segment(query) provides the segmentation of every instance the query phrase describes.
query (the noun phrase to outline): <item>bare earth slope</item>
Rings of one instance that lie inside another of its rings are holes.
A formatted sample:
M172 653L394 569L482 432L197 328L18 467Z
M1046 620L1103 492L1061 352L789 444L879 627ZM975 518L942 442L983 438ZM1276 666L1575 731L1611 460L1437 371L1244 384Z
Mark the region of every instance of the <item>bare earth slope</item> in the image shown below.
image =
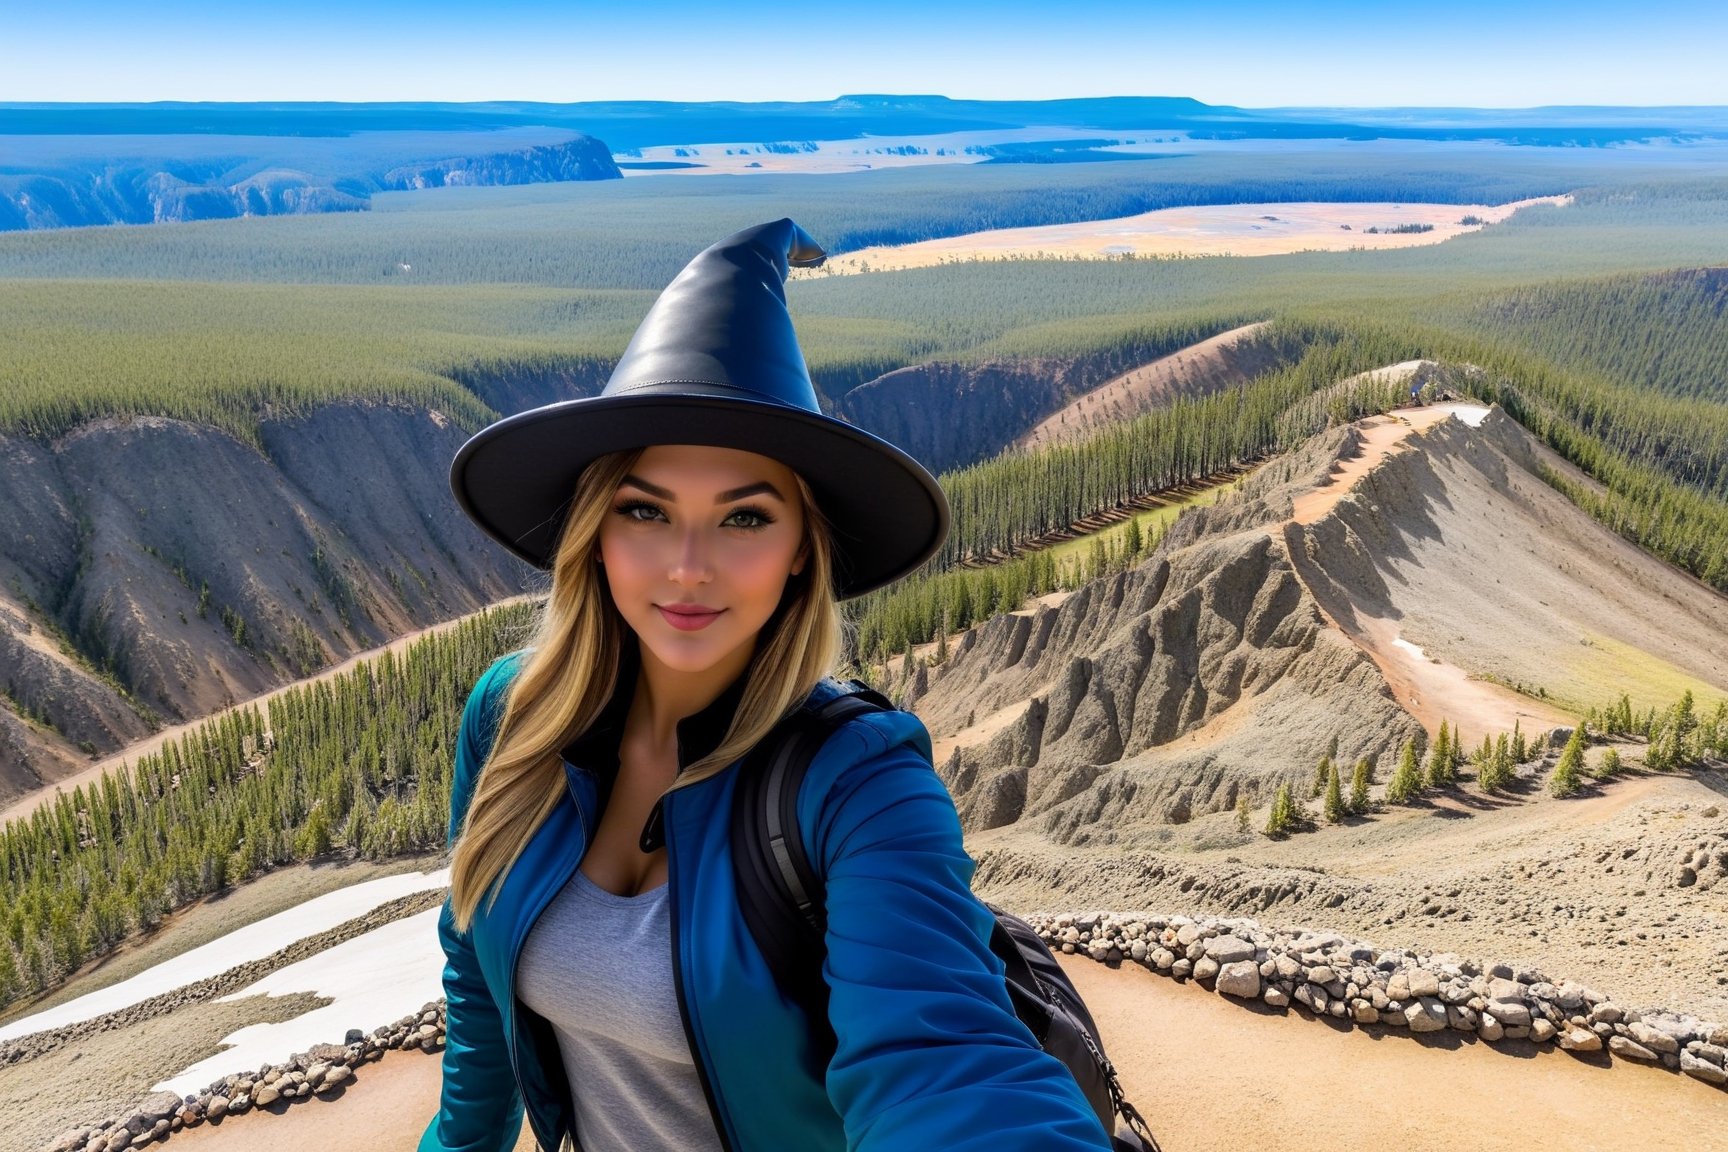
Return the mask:
M149 732L152 719L188 720L286 683L406 632L474 610L523 589L527 569L484 540L448 496L447 468L466 433L437 411L338 403L296 419L263 421L259 448L215 429L161 418L95 421L50 444L0 435L0 687L19 710L0 707L0 803L57 780ZM49 639L52 630L72 638L79 654L69 655Z
M1130 418L1167 403L1175 397L1203 395L1246 380L1277 365L1282 360L1273 347L1254 338L1266 328L1265 322L1235 328L1116 377L1079 397L1040 422L1018 441L1019 446L1031 448L1085 436L1109 424Z

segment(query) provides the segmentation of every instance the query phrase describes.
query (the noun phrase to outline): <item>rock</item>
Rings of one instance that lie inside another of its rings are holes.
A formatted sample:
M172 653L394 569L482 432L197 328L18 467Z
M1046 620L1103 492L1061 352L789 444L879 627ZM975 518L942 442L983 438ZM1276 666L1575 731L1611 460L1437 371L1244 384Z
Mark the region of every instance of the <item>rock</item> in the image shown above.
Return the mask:
M1201 981L1213 979L1218 973L1221 967L1219 963L1210 956L1203 956L1194 962L1193 969L1193 978Z
M1504 1038L1503 1026L1491 1015L1485 1013L1479 1018L1478 1029L1478 1035L1484 1040L1490 1042L1496 1042Z
M1197 961L1205 956L1205 945L1203 941L1197 940L1188 945L1184 953L1184 957L1192 963Z
M1190 974L1192 970L1192 962L1185 958L1175 961L1171 966L1171 973L1174 978L1181 979L1187 978Z
M1295 980L1299 978L1304 978L1304 970L1298 961L1294 957L1281 953L1273 958L1278 977L1284 980Z
M1216 961L1220 966L1240 961L1253 960L1257 951L1254 945L1233 935L1223 935L1206 940L1204 944L1206 957Z
M1305 976L1309 982L1323 986L1328 985L1336 979L1336 974L1331 966L1322 964L1307 969Z
M1722 1085L1728 1082L1728 1071L1711 1062L1699 1058L1688 1052L1681 1052L1679 1056L1679 1070L1696 1078L1715 1085Z
M254 1101L259 1107L266 1107L276 1102L282 1095L282 1091L272 1084L268 1084L256 1090Z
M1466 1006L1454 1004L1446 1004L1445 1008L1448 1027L1454 1030L1469 1032L1477 1031L1478 1015Z
M1524 1003L1525 989L1511 978L1493 977L1489 981L1486 995L1488 999L1504 1003Z
M1523 1026L1505 1025L1504 1030L1505 1038L1509 1040L1523 1040L1529 1037L1531 1030L1529 1026Z
M1395 973L1389 978L1386 990L1387 997L1394 1001L1407 1001L1412 997L1407 972L1400 971Z
M1185 949L1200 939L1201 931L1199 925L1188 923L1179 928L1176 937L1176 943Z
M1531 1024L1532 1015L1528 1006L1522 1003L1507 1003L1492 999L1486 1006L1486 1012L1498 1020L1505 1027L1527 1027Z
M1624 1014L1621 1008L1611 1003L1602 1002L1592 1008L1588 1018L1592 1024L1603 1023L1612 1025L1621 1021Z
M1148 947L1144 939L1136 939L1131 943L1129 954L1133 962L1144 963L1148 954Z
M1439 978L1435 973L1421 967L1408 972L1407 977L1410 995L1419 998L1437 997L1441 988Z
M1277 1008L1287 1008L1291 1001L1290 996L1275 984L1268 984L1261 995L1262 1000L1269 1006Z
M1350 1010L1351 1018L1355 1023L1362 1024L1378 1023L1379 1017L1379 1011L1370 1000L1359 998L1350 1001Z
M1304 983L1297 986L1294 995L1296 1001L1306 1006L1316 1015L1325 1015L1328 1007L1328 999L1325 991L1311 984Z
M91 1139L91 1130L87 1127L82 1127L69 1130L57 1138L49 1147L49 1152L73 1152L82 1148Z
M1422 1033L1442 1030L1447 1027L1447 1015L1445 1007L1441 1002L1431 996L1423 997L1407 1006L1404 1013L1406 1024L1413 1032Z
M1174 964L1175 956L1168 948L1160 947L1152 954L1152 964L1158 971L1169 971Z
M1610 1036L1608 1043L1610 1051L1616 1056L1644 1061L1653 1062L1658 1060L1658 1055L1627 1037L1619 1035Z
M1585 1052L1599 1051L1602 1047L1602 1041L1598 1035L1586 1028L1572 1027L1561 1033L1558 1040L1559 1047L1566 1050Z
M1538 1018L1533 1020L1530 1029L1530 1038L1536 1043L1545 1043L1553 1039L1557 1031L1556 1026L1545 1018Z
M1215 989L1219 994L1246 999L1258 997L1261 992L1261 979L1258 966L1249 958L1223 964L1218 970Z
M332 1066L324 1078L323 1083L319 1090L321 1092L329 1091L345 1083L353 1077L352 1071L345 1066L338 1065Z
M1663 1054L1673 1054L1679 1052L1679 1044L1672 1034L1640 1021L1629 1025L1631 1038L1650 1051Z
M1728 1025L1714 1027L1707 1038L1709 1043L1719 1047L1728 1048Z
M109 1134L105 1146L106 1152L120 1152L131 1144L134 1136L124 1128L120 1128Z
M350 1045L362 1043L365 1039L365 1033L359 1028L347 1030L344 1041L345 1045Z
M210 1099L206 1112L207 1118L214 1120L219 1119L227 1114L230 1102L225 1096L215 1095Z
M1707 1060L1719 1066L1728 1066L1728 1050L1721 1046L1702 1042L1694 1046L1688 1044L1688 1048L1696 1057Z

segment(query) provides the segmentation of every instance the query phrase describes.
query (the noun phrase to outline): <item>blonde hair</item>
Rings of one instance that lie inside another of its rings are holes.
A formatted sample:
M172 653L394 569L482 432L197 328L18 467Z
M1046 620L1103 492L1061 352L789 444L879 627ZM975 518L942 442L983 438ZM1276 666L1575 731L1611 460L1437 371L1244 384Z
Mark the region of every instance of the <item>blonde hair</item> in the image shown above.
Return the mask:
M580 476L553 563L551 588L509 690L493 744L476 783L451 860L451 909L457 930L466 933L483 897L495 899L501 883L567 789L560 750L594 723L615 690L624 643L632 641L597 563L599 530L617 488L644 451L638 449L606 455L589 464ZM674 789L714 776L754 747L831 671L841 651L843 625L833 589L831 531L804 479L798 475L807 557L802 573L790 578L779 606L760 631L739 704L719 747L678 774Z

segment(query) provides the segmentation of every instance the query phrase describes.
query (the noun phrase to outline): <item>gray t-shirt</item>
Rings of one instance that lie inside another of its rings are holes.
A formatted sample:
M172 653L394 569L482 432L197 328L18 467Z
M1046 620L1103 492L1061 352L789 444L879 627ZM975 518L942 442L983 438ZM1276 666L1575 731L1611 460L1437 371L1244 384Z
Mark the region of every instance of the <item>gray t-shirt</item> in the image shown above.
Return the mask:
M670 954L670 910L668 885L629 897L612 894L578 870L535 922L519 957L517 988L522 1003L549 1021L556 1035L575 1106L576 1139L583 1152L721 1152L678 1011Z

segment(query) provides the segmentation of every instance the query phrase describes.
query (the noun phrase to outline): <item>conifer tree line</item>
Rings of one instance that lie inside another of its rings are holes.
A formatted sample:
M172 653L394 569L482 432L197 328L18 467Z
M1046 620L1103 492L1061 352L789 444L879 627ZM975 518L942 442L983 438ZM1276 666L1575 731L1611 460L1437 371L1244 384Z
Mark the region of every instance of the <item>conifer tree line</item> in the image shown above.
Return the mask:
M213 718L137 762L129 780L113 772L57 798L0 830L0 1008L54 986L85 962L105 954L132 933L153 928L177 908L279 866L335 853L376 859L438 849L445 843L455 735L467 695L489 663L525 638L533 605L513 604L490 610L422 638L397 655L388 651L346 673L292 687L260 707L242 707Z

